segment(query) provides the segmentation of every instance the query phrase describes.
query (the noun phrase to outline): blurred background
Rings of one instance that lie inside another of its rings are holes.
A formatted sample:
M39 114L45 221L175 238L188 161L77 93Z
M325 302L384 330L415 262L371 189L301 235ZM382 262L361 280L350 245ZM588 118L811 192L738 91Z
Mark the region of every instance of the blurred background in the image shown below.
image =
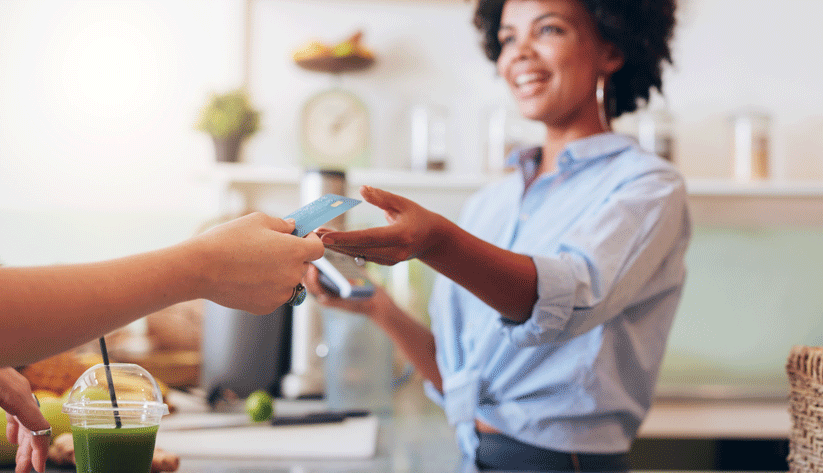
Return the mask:
M0 265L31 265L93 261L152 249L182 241L215 220L253 206L282 217L297 207L300 172L310 164L301 145L303 108L318 92L339 87L360 99L368 112L368 150L357 166L345 167L351 185L370 183L412 197L453 219L468 194L501 174L499 155L513 146L540 142L540 129L517 120L507 89L481 52L472 23L473 3L453 0L262 0L88 1L0 0ZM768 0L682 0L679 7L673 66L666 71L664 95L654 97L646 112L620 118L615 128L637 136L671 157L690 182L696 227L688 259L690 271L686 292L674 328L661 380L660 395L722 397L786 397L785 359L792 344L823 344L823 111L822 1L788 0L778 6ZM212 138L194 127L209 96L243 87L260 114L260 130L244 143L239 164L216 164ZM292 56L311 39L334 44L358 31L376 59L370 67L334 74L301 68ZM436 111L438 147L444 157L444 171L422 170L414 157L414 110ZM425 299L432 275L413 265L385 277L425 319ZM353 226L382 224L380 214L358 207L349 214ZM738 141L748 139L762 148L742 152ZM741 120L756 122L748 132L740 130Z

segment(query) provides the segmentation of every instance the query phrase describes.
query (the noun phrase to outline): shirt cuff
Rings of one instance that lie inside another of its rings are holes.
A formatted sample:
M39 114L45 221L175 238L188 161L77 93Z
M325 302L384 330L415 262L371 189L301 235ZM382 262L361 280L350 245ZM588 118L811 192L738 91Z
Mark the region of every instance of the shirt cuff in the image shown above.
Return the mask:
M556 257L544 257L536 256L532 258L537 271L538 299L528 320L519 325L502 324L502 328L511 343L517 346L534 346L554 341L567 325L573 311L576 283L570 263L562 256Z
M443 394L436 388L432 382L428 380L423 381L424 392L430 400L440 407L440 408L444 408L444 403L445 403Z
M424 391L429 398L443 409L450 425L456 425L462 422L468 422L473 424L479 396L479 385L480 371L475 369L465 369L443 377L443 395L438 391L430 381L424 381Z

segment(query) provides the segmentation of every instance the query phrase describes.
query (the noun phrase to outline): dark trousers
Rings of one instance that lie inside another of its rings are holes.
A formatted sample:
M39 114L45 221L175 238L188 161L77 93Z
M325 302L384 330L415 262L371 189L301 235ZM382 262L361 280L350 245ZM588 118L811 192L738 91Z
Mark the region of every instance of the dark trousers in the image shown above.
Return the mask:
M502 434L477 432L480 440L476 455L476 466L483 470L562 472L602 472L623 473L629 470L628 454L590 454L559 452L527 444Z

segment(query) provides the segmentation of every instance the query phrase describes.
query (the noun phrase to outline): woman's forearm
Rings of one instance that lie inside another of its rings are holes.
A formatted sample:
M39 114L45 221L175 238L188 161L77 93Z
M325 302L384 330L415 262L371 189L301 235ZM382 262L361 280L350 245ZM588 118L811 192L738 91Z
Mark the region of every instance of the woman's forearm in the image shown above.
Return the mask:
M506 250L475 237L441 216L434 232L435 243L420 257L421 261L466 289L507 318L515 322L522 322L527 320L537 299L537 272L531 257Z
M385 297L384 303L376 305L375 311L369 316L393 341L400 351L415 367L425 379L429 380L442 393L442 378L436 362L434 337L430 330L406 313L393 303L385 292L380 291L380 297Z

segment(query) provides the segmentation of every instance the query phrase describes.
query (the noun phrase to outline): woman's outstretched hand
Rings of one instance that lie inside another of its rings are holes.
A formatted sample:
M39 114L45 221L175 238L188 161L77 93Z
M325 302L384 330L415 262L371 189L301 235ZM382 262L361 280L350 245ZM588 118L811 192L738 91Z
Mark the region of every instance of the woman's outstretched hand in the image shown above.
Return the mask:
M355 257L361 257L368 261L384 265L389 265L415 258L424 258L427 252L438 243L439 233L447 219L438 214L429 211L410 200L383 190L367 186L361 186L360 193L366 201L383 210L388 225L361 230L343 232L326 229L318 229L317 233L326 248Z

